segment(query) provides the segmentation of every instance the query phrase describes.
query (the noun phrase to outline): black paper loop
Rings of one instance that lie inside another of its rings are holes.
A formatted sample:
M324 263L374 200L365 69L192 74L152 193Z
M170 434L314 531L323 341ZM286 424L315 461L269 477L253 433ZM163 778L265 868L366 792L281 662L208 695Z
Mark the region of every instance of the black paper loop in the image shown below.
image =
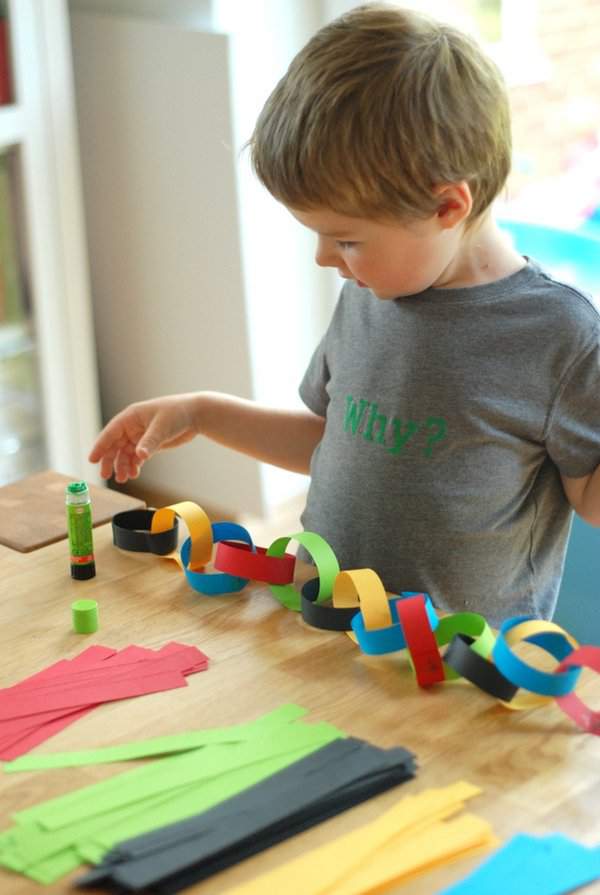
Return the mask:
M168 554L176 549L178 540L178 520L175 515L173 528L162 532L153 533L150 531L155 509L137 509L117 513L112 519L113 544L121 549L133 552L147 552L163 556Z
M455 634L443 658L444 662L460 675L485 692L492 696L502 700L508 702L515 696L518 688L507 679L490 660L484 658L471 649L473 638L463 634Z
M338 608L331 605L318 604L314 602L319 590L319 577L315 577L304 584L301 591L301 609L303 620L313 627L324 630L341 631L351 630L351 620L360 610L359 606L347 608Z

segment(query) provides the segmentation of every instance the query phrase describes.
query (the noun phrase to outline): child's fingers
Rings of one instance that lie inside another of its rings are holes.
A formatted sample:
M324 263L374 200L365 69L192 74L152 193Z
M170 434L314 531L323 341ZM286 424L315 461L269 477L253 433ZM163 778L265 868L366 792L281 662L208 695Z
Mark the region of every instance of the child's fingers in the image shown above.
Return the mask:
M103 459L103 451L97 440L93 447L88 456L88 462L95 463Z
M90 452L88 459L93 463L100 461L106 455L115 453L123 436L123 427L117 418L113 418L100 433Z
M109 479L113 474L113 466L114 460L116 455L115 452L111 452L102 456L100 464L100 474L101 478L105 479Z
M161 415L157 414L152 420L148 426L147 430L139 440L135 449L138 460L146 460L159 449L165 440L166 435L163 429L165 425L164 421Z
M129 479L130 461L130 454L126 448L121 448L117 453L113 464L115 472L115 480L119 483L124 483Z
M130 456L129 463L129 473L128 475L129 479L135 479L139 477L141 464L140 463L135 456Z

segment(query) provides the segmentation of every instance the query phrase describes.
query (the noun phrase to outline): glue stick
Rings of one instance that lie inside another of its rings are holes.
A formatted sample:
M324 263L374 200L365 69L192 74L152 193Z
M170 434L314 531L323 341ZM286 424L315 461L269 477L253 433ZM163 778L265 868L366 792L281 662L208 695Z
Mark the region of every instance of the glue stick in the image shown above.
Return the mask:
M78 580L85 580L94 577L96 573L93 549L91 502L88 486L86 482L71 482L66 489L66 504L70 560L71 577Z

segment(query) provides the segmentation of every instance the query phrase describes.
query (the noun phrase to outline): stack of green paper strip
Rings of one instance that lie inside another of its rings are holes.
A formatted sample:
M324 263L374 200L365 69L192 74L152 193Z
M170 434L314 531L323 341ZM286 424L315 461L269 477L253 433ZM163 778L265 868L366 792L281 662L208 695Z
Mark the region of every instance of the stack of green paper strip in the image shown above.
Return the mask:
M130 744L128 758L179 750L174 754L14 814L15 825L0 835L0 865L48 885L86 861L97 864L109 849L123 840L197 814L244 790L344 735L341 731L326 723L308 724L298 722L306 711L296 706L284 706L248 725L163 738L150 742L146 750L138 744ZM90 763L103 759L103 749L78 759L77 754L66 759L68 764ZM12 770L36 765L35 757L28 757L5 767ZM50 757L37 759L37 766L60 766L60 759ZM122 760L127 747L110 747L111 760Z

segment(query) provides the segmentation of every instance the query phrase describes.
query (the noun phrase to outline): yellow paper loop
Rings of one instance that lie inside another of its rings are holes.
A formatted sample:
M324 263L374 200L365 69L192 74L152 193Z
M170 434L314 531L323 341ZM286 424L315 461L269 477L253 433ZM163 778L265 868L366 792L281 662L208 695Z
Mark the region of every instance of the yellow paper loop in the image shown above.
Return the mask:
M372 569L346 570L339 572L335 579L333 589L333 605L337 608L350 608L354 606L360 609L364 617L366 630L370 630L387 627L392 624L392 619L387 595L380 578Z
M190 571L201 571L207 563L211 560L213 544L212 529L210 519L204 510L192 501L183 501L156 510L152 518L151 531L156 533L168 530L173 527L176 515L183 519L188 529L191 541L190 561L188 567ZM181 565L178 555L172 555L168 558L173 558Z

